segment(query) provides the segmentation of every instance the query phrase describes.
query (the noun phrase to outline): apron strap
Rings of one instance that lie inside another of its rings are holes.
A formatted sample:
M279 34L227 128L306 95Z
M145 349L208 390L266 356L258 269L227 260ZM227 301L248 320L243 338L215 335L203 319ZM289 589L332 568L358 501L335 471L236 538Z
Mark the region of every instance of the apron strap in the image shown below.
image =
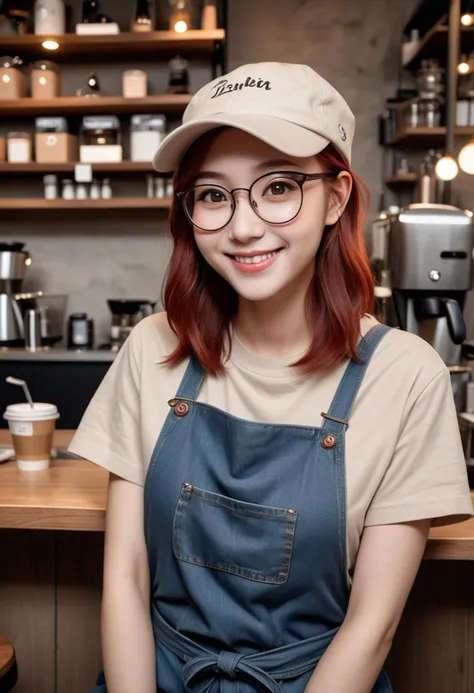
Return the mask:
M190 359L184 375L177 392L176 399L182 399L195 400L199 392L204 376L204 370L193 354Z
M323 429L332 433L338 433L348 425L349 418L361 384L371 359L381 340L392 328L382 325L376 325L369 330L365 336L361 338L358 347L358 351L361 361L357 363L350 361L344 373L327 414L322 413L324 420Z

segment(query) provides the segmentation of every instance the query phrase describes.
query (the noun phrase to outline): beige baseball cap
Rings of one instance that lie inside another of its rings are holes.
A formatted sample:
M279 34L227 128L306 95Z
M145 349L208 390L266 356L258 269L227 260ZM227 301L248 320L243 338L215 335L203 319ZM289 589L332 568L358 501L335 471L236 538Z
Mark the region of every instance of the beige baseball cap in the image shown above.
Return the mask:
M176 171L186 151L193 142L204 133L221 126L233 127L247 132L289 156L304 157L318 154L331 142L350 163L352 143L355 129L355 117L346 102L336 89L307 65L267 62L241 66L233 71L208 83L193 96L183 116L183 124L172 132L164 139L154 157L153 164L156 170L163 173Z

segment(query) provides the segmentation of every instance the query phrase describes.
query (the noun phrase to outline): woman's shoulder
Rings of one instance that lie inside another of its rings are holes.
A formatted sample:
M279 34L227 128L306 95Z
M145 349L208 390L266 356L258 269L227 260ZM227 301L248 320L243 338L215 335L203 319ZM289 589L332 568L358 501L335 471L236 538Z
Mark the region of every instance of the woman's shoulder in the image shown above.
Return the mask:
M141 320L134 328L129 336L130 346L134 353L138 353L148 361L157 363L174 351L178 343L178 339L169 324L165 310L163 312L153 314Z
M414 389L420 392L435 378L442 373L447 373L446 365L434 348L427 342L415 334L396 328L392 328L381 341L372 358L371 369L384 380L402 386L411 384ZM362 335L366 334L371 327L380 324L373 316L366 316L362 319L361 326Z

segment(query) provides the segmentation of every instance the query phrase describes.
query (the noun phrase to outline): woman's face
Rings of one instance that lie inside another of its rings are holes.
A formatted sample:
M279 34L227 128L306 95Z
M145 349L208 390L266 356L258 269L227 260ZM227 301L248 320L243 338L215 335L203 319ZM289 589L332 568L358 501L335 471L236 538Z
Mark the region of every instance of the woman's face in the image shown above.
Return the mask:
M342 214L351 190L351 176L344 171L334 183L318 180L306 182L303 187L303 204L300 212L291 222L275 225L263 220L252 210L248 192L241 190L234 192L236 207L231 221L219 231L205 232L194 226L194 236L198 247L204 258L235 290L239 296L250 301L263 301L283 292L292 291L308 287L314 272L314 262L325 226L334 224ZM239 130L227 128L216 136L203 163L196 185L213 184L232 190L236 188L249 188L258 177L277 171L287 171L312 174L324 171L316 157L300 158L289 157L254 137ZM275 183L259 191L261 201L260 210L270 205L272 210L282 203L285 190L277 176ZM222 195L216 187L216 192L208 191L202 204L211 208L212 214L220 214L217 206L222 204Z

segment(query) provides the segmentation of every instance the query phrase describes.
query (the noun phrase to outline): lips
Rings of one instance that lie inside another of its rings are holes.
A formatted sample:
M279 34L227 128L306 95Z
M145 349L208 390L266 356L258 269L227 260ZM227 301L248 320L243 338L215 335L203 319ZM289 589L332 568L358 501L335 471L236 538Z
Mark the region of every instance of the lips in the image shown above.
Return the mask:
M281 248L269 251L254 251L250 253L232 254L226 253L226 255L240 264L252 264L256 265L266 261L270 259L280 252Z
M233 255L227 254L234 266L241 272L255 274L263 271L272 265L276 260L281 249L263 252L261 251L255 251L251 253Z

